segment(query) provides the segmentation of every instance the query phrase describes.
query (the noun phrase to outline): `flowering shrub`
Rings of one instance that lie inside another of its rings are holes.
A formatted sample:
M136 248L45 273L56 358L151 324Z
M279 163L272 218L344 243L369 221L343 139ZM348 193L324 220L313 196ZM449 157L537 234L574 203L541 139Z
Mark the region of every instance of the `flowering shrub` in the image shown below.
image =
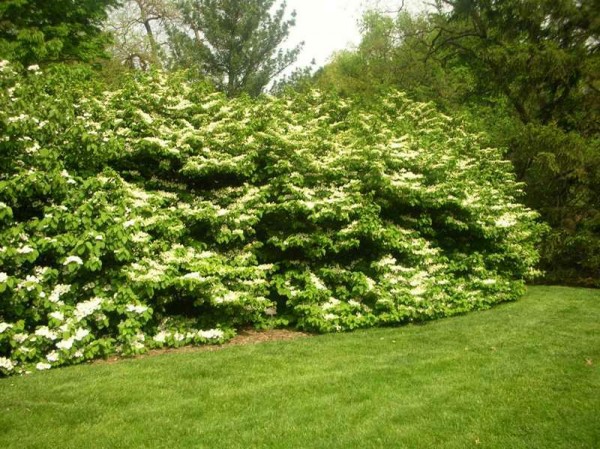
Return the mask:
M224 342L241 326L292 325L305 330L328 332L436 318L484 308L519 296L538 259L534 246L540 230L535 214L516 201L521 189L499 150L480 147L478 139L428 105L411 102L400 93L388 95L377 109L366 110L348 102L314 93L294 97L229 100L201 86L191 85L176 75L156 74L131 81L119 90L105 92L77 68L41 72L35 67L23 78L4 62L0 67L0 149L0 373L9 374L70 364L114 353L132 355L154 348Z

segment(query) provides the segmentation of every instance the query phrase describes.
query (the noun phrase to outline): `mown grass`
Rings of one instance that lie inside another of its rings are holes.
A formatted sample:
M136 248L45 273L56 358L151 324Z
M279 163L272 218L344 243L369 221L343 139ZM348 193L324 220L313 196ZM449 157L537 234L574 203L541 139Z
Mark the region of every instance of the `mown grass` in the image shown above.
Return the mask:
M524 299L488 311L417 325L227 348L216 352L170 353L111 364L93 364L0 380L0 448L459 448L600 448L600 291L553 287L531 287Z

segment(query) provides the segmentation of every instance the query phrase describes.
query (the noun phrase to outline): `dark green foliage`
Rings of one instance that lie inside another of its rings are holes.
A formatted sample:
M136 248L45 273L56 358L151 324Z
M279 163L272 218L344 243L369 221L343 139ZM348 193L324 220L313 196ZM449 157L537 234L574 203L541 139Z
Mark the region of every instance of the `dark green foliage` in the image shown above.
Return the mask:
M76 61L92 62L103 55L109 37L101 31L102 21L106 19L107 7L118 5L118 0L1 0L0 5L0 59L9 59L27 66L38 63Z
M430 52L439 57L451 56L459 59L473 74L476 84L474 91L481 98L504 98L508 106L487 117L490 123L482 127L492 135L493 144L507 145L519 177L527 183L527 203L538 210L553 228L544 245L543 268L549 271L549 280L600 285L600 229L598 225L600 205L600 89L600 2L593 0L581 2L573 0L444 1L451 9L450 14L440 13L433 20L435 35ZM503 114L514 119L502 120L500 126L493 122Z

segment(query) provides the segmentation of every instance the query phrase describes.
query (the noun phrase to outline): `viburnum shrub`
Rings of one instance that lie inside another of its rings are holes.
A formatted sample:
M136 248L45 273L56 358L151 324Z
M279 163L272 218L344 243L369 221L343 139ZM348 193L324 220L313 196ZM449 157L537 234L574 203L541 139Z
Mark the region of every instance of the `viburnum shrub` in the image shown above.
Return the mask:
M291 326L310 331L329 332L431 319L489 307L519 297L539 257L534 247L541 229L535 214L516 201L522 192L500 150L481 147L478 136L465 133L460 124L436 112L432 106L410 101L401 92L386 95L379 106L366 109L347 101L317 93L272 97L228 99L204 86L187 82L182 75L151 74L132 77L119 90L105 91L83 69L58 67L43 72L33 66L22 76L4 61L0 69L0 372L6 375L70 364L115 353L133 355L155 348L227 341L240 326Z

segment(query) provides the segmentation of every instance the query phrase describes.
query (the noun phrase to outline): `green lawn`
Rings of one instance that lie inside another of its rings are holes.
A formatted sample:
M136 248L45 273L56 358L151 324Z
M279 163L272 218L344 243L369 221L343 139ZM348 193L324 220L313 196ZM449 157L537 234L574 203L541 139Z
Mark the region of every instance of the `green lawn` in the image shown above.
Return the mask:
M507 449L600 448L600 291L553 287L531 287L527 296L516 303L505 304L488 311L417 325L233 347L214 352L170 353L112 364L79 366L0 380L0 448L376 448L496 448Z

